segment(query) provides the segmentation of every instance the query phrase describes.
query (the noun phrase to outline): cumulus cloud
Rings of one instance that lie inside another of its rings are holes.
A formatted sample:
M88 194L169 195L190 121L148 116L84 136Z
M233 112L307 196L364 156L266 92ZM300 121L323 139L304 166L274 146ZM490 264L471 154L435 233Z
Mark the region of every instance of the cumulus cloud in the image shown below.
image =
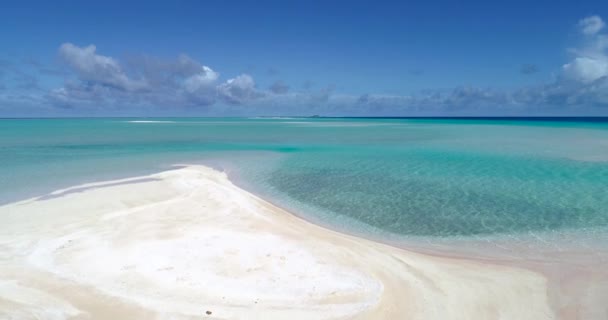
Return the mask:
M330 106L328 109L338 113L336 109L352 114L370 115L416 115L468 114L473 115L485 114L489 115L512 114L577 114L582 111L599 110L608 107L608 36L603 31L604 23L600 17L594 16L580 20L579 25L583 37L581 47L571 50L573 56L571 61L563 65L560 74L554 81L544 84L512 90L503 90L465 86L447 90L429 90L410 95L365 94L360 96L342 96L338 99L329 99L315 100L318 102L326 100ZM538 72L538 66L528 64L521 67L520 71L526 75Z
M586 35L593 35L597 33L604 28L605 24L601 17L594 15L595 16L590 16L583 19L579 21L579 27L582 33Z
M224 83L217 86L218 96L230 104L242 104L260 97L264 95L256 89L254 80L249 74L243 74L228 80Z
M72 110L91 108L105 108L114 112L121 110L137 110L137 106L163 108L169 114L176 108L188 109L198 107L205 111L228 115L295 115L310 114L333 115L478 115L571 114L592 113L605 114L608 109L608 35L604 29L604 22L598 15L579 20L580 46L570 50L571 58L559 68L554 79L547 83L510 90L464 86L451 89L431 90L405 95L396 95L372 93L362 95L336 92L335 86L314 86L307 80L302 88L292 88L278 80L265 90L257 87L254 78L248 74L242 74L224 81L218 72L183 53L173 59L162 59L149 56L128 57L121 60L99 53L94 45L81 47L68 43L59 46L59 54L67 72L61 75L66 79L61 87L45 91L44 99L52 105ZM9 77L14 78L11 64L0 61L0 79ZM535 64L521 65L521 74L531 74L539 71ZM5 101L13 100L4 92L11 91L6 89L0 93L0 100ZM29 96L20 91L22 104L30 103ZM23 78L24 87L33 92L32 86L25 85L27 79ZM15 80L9 88L14 92Z
M132 72L141 75L152 86L156 88L160 87L165 88L179 88L185 83L189 84L191 89L197 88L201 86L211 86L219 77L219 73L193 59L187 55L181 54L174 60L169 60L161 59L149 56L137 56L133 57L126 62Z
M95 45L91 45L84 47L79 47L69 43L65 43L60 46L59 51L60 56L77 74L80 79L84 81L89 81L101 85L110 86L119 89L127 91L140 89L146 86L145 81L130 79L121 68L117 61L110 57L97 54Z
M571 50L574 55L573 60L562 67L563 71L563 75L565 79L584 83L591 83L597 80L608 76L608 35L600 32L604 25L602 19L597 16L593 16L580 20L579 25L581 28L581 32L587 36L584 40L583 47Z
M124 64L114 58L97 53L97 49L93 44L82 48L68 42L60 46L58 54L76 77L70 80L62 87L50 91L47 96L54 104L66 107L78 105L82 106L104 104L131 106L147 106L185 107L210 106L219 101L233 105L244 104L261 97L265 94L256 89L255 81L249 74L243 74L218 84L220 74L208 66L204 65L184 54L180 55L174 60L168 60L145 56L129 59Z
M589 83L608 75L608 60L600 57L596 58L583 56L581 57L577 57L571 62L563 66L564 77L577 81Z
M145 56L140 56L122 63L114 58L98 54L95 45L80 47L70 43L60 45L59 55L76 78L70 80L62 87L50 91L48 97L52 102L61 106L96 104L102 103L128 106L133 105L142 105L174 107L207 106L214 104L217 97L219 73L184 54L180 55L174 60L168 60ZM235 92L236 99L243 99L243 93Z
M206 88L214 84L218 78L219 74L206 66L202 66L202 69L197 73L190 76L184 80L184 85L187 91L192 92L196 92L202 88Z

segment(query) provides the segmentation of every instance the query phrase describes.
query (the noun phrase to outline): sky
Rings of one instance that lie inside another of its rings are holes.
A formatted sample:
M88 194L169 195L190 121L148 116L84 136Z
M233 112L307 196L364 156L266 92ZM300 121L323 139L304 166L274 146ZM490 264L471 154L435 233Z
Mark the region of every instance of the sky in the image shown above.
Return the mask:
M337 0L323 1L211 1L3 1L0 5L0 117L133 116L261 116L284 115L367 116L533 116L540 115L608 116L608 1L348 1Z

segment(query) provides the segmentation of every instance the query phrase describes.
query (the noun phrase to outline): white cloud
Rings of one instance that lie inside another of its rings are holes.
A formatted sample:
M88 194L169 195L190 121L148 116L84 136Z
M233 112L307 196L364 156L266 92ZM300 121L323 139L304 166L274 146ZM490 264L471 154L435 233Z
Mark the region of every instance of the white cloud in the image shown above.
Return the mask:
M220 74L209 67L202 64L186 55L179 55L176 60L166 60L145 56L136 59L128 60L125 68L114 58L98 54L94 45L79 47L70 43L60 45L59 54L78 79L71 79L61 88L53 90L48 95L52 102L63 106L76 105L86 105L92 102L97 104L104 103L114 103L120 105L151 105L158 106L162 105L183 107L188 106L206 106L215 103L217 94L216 84ZM129 74L124 70L130 70ZM137 75L136 81L133 75Z
M563 66L564 75L569 79L587 83L591 82L608 75L608 59L599 57L599 58L586 57L576 57L573 61Z
M207 66L202 66L199 72L189 77L184 80L184 86L187 91L191 92L195 92L199 90L208 88L214 84L220 75Z
M127 106L184 107L209 106L220 102L216 110L241 114L261 113L268 114L329 114L338 115L357 114L362 115L453 114L508 114L543 108L572 108L577 105L602 106L608 105L608 36L602 33L603 21L598 17L588 17L578 24L585 35L582 46L571 51L573 56L571 61L563 65L561 76L553 83L509 91L469 87L461 87L451 90L432 90L408 96L373 94L361 95L335 94L333 85L316 91L289 91L289 87L281 82L276 82L265 91L259 90L252 76L245 73L218 84L221 74L186 55L179 55L175 60L166 60L145 56L130 60L123 64L111 57L97 54L95 46L80 47L67 43L60 47L60 54L77 77L76 81L68 80L64 86L49 93L48 98L57 105L68 106L96 106L100 105Z
M126 75L117 61L110 57L100 55L96 54L96 46L90 45L82 48L69 43L65 43L60 46L59 53L65 62L76 72L80 79L86 81L90 81L128 91L140 89L146 86L145 81L141 80L132 80Z
M583 19L579 21L579 27L582 33L586 35L592 35L596 34L604 28L605 24L601 17L594 15L595 16L590 16Z
M169 113L175 112L170 108L182 108L181 112L187 113L194 107L217 106L195 111L229 115L279 114L367 115L462 115L575 114L583 110L593 110L598 114L604 114L608 104L608 34L603 31L604 23L599 16L584 18L579 22L582 44L577 48L571 50L572 58L562 66L560 75L553 82L511 90L496 90L491 88L459 87L452 90L430 90L406 96L375 93L365 95L341 93L335 93L334 85L314 90L291 90L287 84L280 82L274 83L265 90L259 90L252 76L245 73L221 83L219 73L186 55L180 55L174 59L161 59L148 56L142 56L120 61L112 57L99 54L94 45L82 47L67 43L60 46L59 54L69 68L69 76L62 87L47 92L43 97L54 106L87 110L101 108L110 113L148 108L153 108Z
M263 95L261 92L257 91L255 87L255 83L253 79L249 74L243 74L228 80L224 83L217 86L217 90L220 97L226 101L232 104L241 104L246 102L257 98Z
M584 83L590 83L602 78L608 76L608 36L599 32L605 24L599 16L593 16L581 20L579 23L582 33L586 35L583 46L572 51L575 56L572 61L562 66L563 71L562 75L568 80Z

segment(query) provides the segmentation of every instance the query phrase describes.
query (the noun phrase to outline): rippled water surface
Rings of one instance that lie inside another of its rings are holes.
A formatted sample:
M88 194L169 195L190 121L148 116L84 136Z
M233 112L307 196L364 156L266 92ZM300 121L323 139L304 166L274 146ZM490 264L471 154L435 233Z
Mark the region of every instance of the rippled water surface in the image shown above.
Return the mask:
M270 197L277 203L329 224L412 237L471 237L512 234L530 234L540 238L562 232L583 234L585 239L606 238L608 224L608 122L483 120L342 119L90 119L0 120L0 201L4 203L78 183L154 172L176 163L207 163L225 169L245 186Z

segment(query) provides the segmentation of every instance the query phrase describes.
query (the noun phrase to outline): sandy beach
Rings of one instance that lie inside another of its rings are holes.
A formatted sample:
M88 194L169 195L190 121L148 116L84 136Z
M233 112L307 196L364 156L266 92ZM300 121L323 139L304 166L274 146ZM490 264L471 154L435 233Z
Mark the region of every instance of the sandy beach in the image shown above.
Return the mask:
M2 226L0 230L0 319L379 319L552 319L556 317L548 297L548 281L543 275L529 270L479 261L425 255L340 233L309 223L233 185L224 173L202 166L188 166L143 177L88 184L57 191L45 196L1 206Z

